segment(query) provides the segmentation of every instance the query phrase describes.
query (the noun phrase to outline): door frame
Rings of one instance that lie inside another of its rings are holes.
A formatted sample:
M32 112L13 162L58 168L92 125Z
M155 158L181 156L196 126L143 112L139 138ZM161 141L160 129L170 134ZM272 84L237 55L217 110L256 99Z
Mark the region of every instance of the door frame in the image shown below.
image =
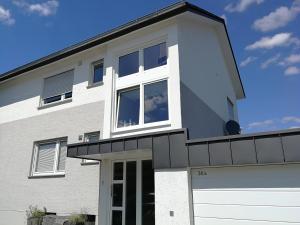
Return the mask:
M137 166L136 175L136 225L142 225L142 161L147 160L152 160L152 158L150 157L142 157L140 158L136 158L120 159L110 160L110 185L109 183L110 189L110 195L108 203L109 208L108 225L112 225L112 212L114 209L117 210L122 210L122 225L125 225L126 201L126 162L132 162L132 161L136 162L136 168ZM112 204L112 192L113 190L112 185L115 183L122 183L123 185L123 192L122 207L113 207ZM115 162L123 162L123 179L121 182L113 180L113 167Z

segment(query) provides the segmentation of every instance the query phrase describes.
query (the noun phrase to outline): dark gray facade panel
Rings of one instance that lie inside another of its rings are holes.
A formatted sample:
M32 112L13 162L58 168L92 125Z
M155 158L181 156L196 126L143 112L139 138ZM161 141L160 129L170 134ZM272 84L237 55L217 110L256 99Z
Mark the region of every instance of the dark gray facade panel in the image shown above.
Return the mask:
M286 136L282 137L282 143L284 151L285 159L286 162L299 162L300 160L300 134L296 135L290 136Z
M88 155L95 154L99 154L100 153L99 144L91 144L89 145L88 146Z
M182 125L188 129L190 139L199 138L213 137L225 135L224 128L225 121L213 110L201 99L196 95L194 93L192 89L191 89L185 84L181 80L180 85L181 105Z
M138 148L141 149L152 149L152 137L140 137L142 138L138 138Z
M85 145L83 146L79 146L77 150L79 156L80 155L87 155L88 151L88 148L87 147L89 146Z
M100 151L101 155L103 153L110 153L111 151L111 143L109 142L103 142L105 143L100 143Z
M68 147L67 154L68 157L76 157L78 155L77 152L77 147L75 146L71 146L73 147Z
M175 168L186 167L188 166L188 152L185 142L186 144L186 137L184 133L177 133L173 134L170 134L169 136L170 152L170 156L171 168Z
M210 161L210 165L230 165L232 164L232 160L230 147L230 143L228 141L226 142L213 143L209 144L209 151Z
M124 151L124 141L122 140L118 141L116 141L112 142L112 152L117 152Z
M169 139L168 135L164 135L160 136L157 136L153 137L153 165L155 169L159 168L160 169L166 168L170 168L170 162Z
M124 141L124 147L125 151L130 150L136 150L137 148L137 139L135 138L133 139L129 139Z
M188 147L189 155L189 164L191 167L196 166L209 166L209 159L208 144L206 143L202 143L204 144L199 144L191 145Z
M267 163L280 163L284 162L284 158L282 146L280 137L264 137L256 139L255 138L255 142L257 154L258 163L260 164Z
M248 140L239 140L233 141L231 142L232 160L234 165L249 164L256 164L257 162L256 152L255 147L254 140L252 139Z

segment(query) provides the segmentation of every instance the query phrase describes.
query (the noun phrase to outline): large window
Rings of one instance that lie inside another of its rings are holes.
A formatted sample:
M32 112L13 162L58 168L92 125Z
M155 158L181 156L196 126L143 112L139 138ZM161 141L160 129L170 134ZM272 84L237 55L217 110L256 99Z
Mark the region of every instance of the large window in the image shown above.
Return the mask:
M150 123L154 122L165 121L169 119L168 112L168 93L167 80L157 82L148 84L142 84L139 86L129 89L122 90L118 91L118 96L117 119L117 128L125 127ZM142 89L142 99L140 93L140 92ZM141 104L144 107L140 108Z
M56 102L67 100L72 98L72 92L74 75L74 71L70 70L60 74L46 78L45 77L44 83L44 87L41 100L41 105L44 105Z
M140 91L139 87L137 87L130 89L126 90L122 90L118 92L118 118L117 127L123 127L135 125L139 124L139 120L140 102Z
M154 46L149 47L144 49L144 70L146 70L167 64L167 57L166 44L165 42Z
M166 81L157 82L152 84L146 85L145 84L144 91L144 123L148 123L161 121L168 120L168 98L167 81L165 80Z
M36 143L34 147L34 156L32 168L32 175L52 175L64 173L65 169L65 164L67 152L67 140L65 139L58 139L56 140L41 142Z
M128 75L135 74L140 72L140 67L144 70L148 70L157 67L162 66L167 64L167 53L166 42L162 42L162 43L142 49L139 50L119 57L118 77L123 77ZM140 55L141 55L143 59L143 63L138 59L140 59Z
M139 71L139 52L137 51L132 53L119 57L119 77L121 77L136 73Z

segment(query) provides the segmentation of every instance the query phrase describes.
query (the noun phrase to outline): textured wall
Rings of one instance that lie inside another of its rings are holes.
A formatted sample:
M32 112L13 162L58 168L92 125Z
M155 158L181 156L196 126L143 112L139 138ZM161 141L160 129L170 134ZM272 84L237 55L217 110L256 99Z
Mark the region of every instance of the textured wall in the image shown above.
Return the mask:
M45 206L50 212L55 212L58 214L68 214L85 209L90 214L98 215L99 177L99 165L81 166L81 159L75 159L67 158L66 163L66 177L28 178L30 167L34 141L42 140L60 137L68 136L68 143L78 142L78 135L88 132L99 130L102 131L104 102L96 102L87 104L42 115L3 124L0 125L0 157L3 161L0 165L0 225L15 224L25 224L25 210L27 210L29 205L37 205L41 207Z

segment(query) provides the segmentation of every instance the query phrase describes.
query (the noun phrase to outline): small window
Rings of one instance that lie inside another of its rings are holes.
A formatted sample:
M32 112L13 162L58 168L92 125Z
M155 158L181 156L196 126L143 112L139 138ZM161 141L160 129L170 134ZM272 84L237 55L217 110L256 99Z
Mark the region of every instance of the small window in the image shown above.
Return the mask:
M71 70L57 75L46 78L45 77L44 83L44 87L42 95L41 104L42 105L44 105L52 103L61 101L72 98L72 93L74 74L74 72L75 71Z
M144 86L144 123L148 123L162 121L168 120L168 94L167 81L165 80L163 81L150 84Z
M87 133L84 135L84 141L87 142L96 142L100 140L100 133L98 130L97 132L93 132ZM98 164L99 162L95 160L83 159L82 158L82 163L80 164L84 165L93 164Z
M168 64L167 63L167 57L166 44L165 42L154 46L149 47L144 49L144 70L146 70L164 65Z
M99 60L101 61L94 62L92 65L92 83L95 84L103 81L103 72L104 74L103 60Z
M47 142L40 142L35 144L35 150L34 154L35 156L35 160L33 160L33 166L32 175L57 174L58 174L65 171L65 164L67 152L67 143L66 139L58 139L60 140L55 140Z
M234 105L230 99L228 97L227 99L227 104L228 110L229 120L234 120L235 119L234 114Z
M125 127L129 126L138 125L139 124L139 120L140 100L140 91L139 87L134 87L136 88L124 90L118 92L118 107L117 118L118 116L117 123L117 127Z
M139 71L139 52L137 51L132 53L119 57L119 69L118 76L121 77L136 73Z

